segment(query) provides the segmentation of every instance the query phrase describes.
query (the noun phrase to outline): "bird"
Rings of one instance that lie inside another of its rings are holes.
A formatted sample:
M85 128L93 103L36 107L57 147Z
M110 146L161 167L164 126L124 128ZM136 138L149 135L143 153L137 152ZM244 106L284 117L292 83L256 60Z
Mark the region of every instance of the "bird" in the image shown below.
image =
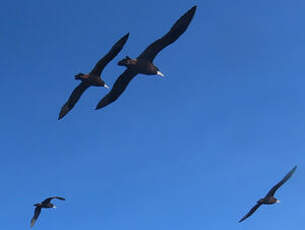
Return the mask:
M86 74L82 73L75 75L75 79L81 81L81 83L74 89L69 98L67 102L63 105L59 114L58 120L62 119L74 106L77 102L86 89L87 89L91 86L104 87L109 89L109 86L102 80L100 76L103 70L108 63L114 59L122 49L124 46L129 36L129 33L128 33L122 37L119 41L117 41L106 55L98 61L90 73Z
M186 30L192 20L196 10L197 6L195 5L176 21L176 22L171 28L163 37L157 40L150 45L135 59L133 59L128 56L118 62L118 65L128 67L118 78L114 84L110 92L105 96L101 100L96 107L96 109L100 109L108 105L118 99L123 92L126 88L131 80L139 73L147 75L158 75L164 78L164 74L160 71L158 67L153 64L154 59L160 51L177 40Z
M31 227L33 227L40 214L42 208L56 208L56 206L50 202L52 201L50 200L55 199L64 200L66 199L58 196L52 196L54 197L50 197L46 199L40 203L37 203L33 205L37 207L35 208L34 212L34 215L31 220Z
M287 182L294 173L297 167L296 165L292 170L289 171L283 179L269 190L265 197L257 201L256 205L243 217L239 221L239 223L243 221L252 215L260 206L264 204L269 205L277 203L280 203L280 201L274 197L275 192L286 182Z

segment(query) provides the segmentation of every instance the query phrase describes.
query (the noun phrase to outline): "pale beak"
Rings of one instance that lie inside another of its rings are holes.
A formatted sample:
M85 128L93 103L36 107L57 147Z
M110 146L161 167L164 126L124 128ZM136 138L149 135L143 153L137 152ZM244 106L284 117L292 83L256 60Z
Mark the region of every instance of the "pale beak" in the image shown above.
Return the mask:
M109 86L106 84L104 84L104 87L108 89L109 89Z
M157 75L162 76L160 77L164 77L164 74L162 72L158 71L157 70Z
M55 209L56 207L54 204L53 208Z
M276 203L280 203L280 200L277 200Z

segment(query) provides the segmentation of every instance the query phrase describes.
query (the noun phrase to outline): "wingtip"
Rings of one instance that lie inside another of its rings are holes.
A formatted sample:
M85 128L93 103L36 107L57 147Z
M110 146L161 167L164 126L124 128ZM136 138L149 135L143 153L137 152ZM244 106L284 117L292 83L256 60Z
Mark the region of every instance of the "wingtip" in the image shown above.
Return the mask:
M121 40L123 40L125 43L129 37L130 33L129 32L123 36Z
M195 12L197 8L197 5L195 5L188 11L193 12Z
M296 171L297 167L297 165L295 166L294 167L291 171L293 173Z
M98 110L102 108L102 106L97 105L95 109L96 110Z
M197 5L194 5L193 7L186 12L183 16L184 17L189 18L191 21L194 16L197 8Z
M244 221L246 219L244 218L241 219L237 222L240 223Z
M65 115L66 114L60 113L58 117L58 120L61 120Z

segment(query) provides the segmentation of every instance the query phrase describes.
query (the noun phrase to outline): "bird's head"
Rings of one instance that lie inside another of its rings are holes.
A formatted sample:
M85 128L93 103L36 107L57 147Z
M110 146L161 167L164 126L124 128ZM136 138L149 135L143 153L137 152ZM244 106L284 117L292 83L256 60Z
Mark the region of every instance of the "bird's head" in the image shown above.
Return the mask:
M36 207L41 205L41 203L37 203L32 206L36 206Z
M103 87L107 88L108 90L109 88L109 87L105 82L105 81L101 79Z
M125 57L125 58L118 62L118 65L121 66L126 66L126 67L132 63L132 59L128 56Z

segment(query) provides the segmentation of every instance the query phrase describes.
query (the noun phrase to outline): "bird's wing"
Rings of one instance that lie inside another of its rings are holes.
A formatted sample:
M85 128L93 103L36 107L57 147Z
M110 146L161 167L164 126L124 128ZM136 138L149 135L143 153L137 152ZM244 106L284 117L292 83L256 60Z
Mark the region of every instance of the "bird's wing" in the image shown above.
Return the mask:
M46 199L41 203L46 204L51 203L49 202L53 199L65 200L65 198L57 196L52 196L54 197L50 197Z
M196 6L194 6L181 17L180 17L172 27L168 33L161 38L157 40L149 46L143 51L138 58L142 58L148 60L152 62L156 55L163 49L169 45L177 40L185 31L189 25L194 15L196 10Z
M100 76L101 74L101 73L105 67L113 58L117 56L120 51L121 51L127 40L129 35L129 33L125 34L120 40L116 42L107 54L97 62L95 66L90 73L90 75L96 75Z
M34 215L31 220L31 227L33 227L40 214L41 210L41 207L36 207L34 213Z
M270 190L266 196L273 196L275 193L283 184L289 180L289 179L294 173L297 167L296 165L292 170L290 170L286 176L277 184Z
M81 96L84 92L90 85L89 83L83 82L82 82L74 89L70 96L68 100L62 107L59 115L58 120L62 119L75 105Z
M262 204L258 203L245 215L239 222L242 222L243 221L254 213L261 205Z
M137 73L131 70L127 69L121 74L114 84L110 92L105 96L102 99L98 104L96 107L96 109L100 109L115 101L121 95L128 85L131 80L137 75Z

